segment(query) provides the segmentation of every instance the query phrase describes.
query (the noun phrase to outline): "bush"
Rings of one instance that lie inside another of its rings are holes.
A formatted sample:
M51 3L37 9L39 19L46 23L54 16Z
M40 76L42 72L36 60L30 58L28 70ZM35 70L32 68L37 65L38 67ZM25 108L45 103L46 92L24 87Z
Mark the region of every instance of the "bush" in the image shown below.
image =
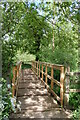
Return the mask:
M2 86L0 86L2 90L1 89L2 93L1 92L2 96L0 96L1 100L0 105L0 116L2 117L1 120L6 119L8 118L11 111L14 110L14 111L16 110L12 108L15 106L12 104L12 98L11 87L9 83L7 86L6 80L3 78L0 79L1 85Z
M73 113L73 119L76 120L74 119L79 120L80 120L80 107L79 105L78 109L76 109Z
M73 107L73 109L77 109L80 104L80 93L70 93L69 104L70 102L71 107Z

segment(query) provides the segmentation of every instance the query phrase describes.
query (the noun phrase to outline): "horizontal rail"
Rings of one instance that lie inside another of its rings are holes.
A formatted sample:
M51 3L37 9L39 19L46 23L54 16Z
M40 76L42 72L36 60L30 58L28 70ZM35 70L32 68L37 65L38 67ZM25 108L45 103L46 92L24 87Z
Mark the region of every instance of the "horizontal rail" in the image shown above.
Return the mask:
M36 61L32 61L32 69L35 73L35 74L39 76L39 78L43 81L46 86L58 101L60 102L61 106L63 106L63 101L64 87L64 66L62 65L53 64L44 62ZM60 70L60 82L55 79L54 78L54 70L53 72L54 69L59 70ZM53 91L54 85L54 83L58 86L60 87L60 97ZM51 75L48 75L47 67L48 69L48 67L51 68ZM48 77L51 82L51 87L49 86L47 82L47 79ZM43 66L45 66L45 73L43 70ZM45 77L45 82L43 79L43 74ZM41 72L41 76L40 74Z
M60 100L61 100L59 96L57 96L57 94L50 88L48 84L45 83L42 79L41 77L42 82L46 85L47 89L51 91L50 92L54 95L56 99L60 102Z
M71 77L73 77L77 75L79 77L80 76L80 72L66 72L66 78L68 78L69 79L68 83L70 87L70 83L71 83L71 85L75 84L79 84L80 82L79 80L74 80L76 81L72 80L70 81L70 76ZM67 92L80 92L80 89L76 89L72 88L72 89L69 88ZM66 80L67 80L67 79L66 79Z
M73 92L80 92L80 89L71 89L68 91Z
M66 76L74 76L75 75L80 76L80 72L66 72Z
M61 69L61 67L65 67L63 65L53 64L45 62L35 61L31 61L34 62L37 64L37 63L42 65L42 63L45 67L47 64L47 67L54 67L54 69L62 70Z
M65 97L64 97L64 100L65 102L64 103L65 103L65 107L69 107L69 93L72 93L75 92L76 93L80 92L80 89L77 88L77 89L72 88L72 87L74 87L75 83L76 85L79 84L80 82L79 80L77 80L77 78L79 79L78 77L80 76L80 72L78 71L78 72L70 72L70 66L69 66L65 68L65 84L64 85L65 88L64 89L65 89L65 93L64 94ZM76 79L74 78L74 76L77 77ZM70 78L72 77L71 81L70 81ZM71 88L70 88L70 85L71 85ZM75 79L75 80L74 79ZM79 82L79 83L78 83Z

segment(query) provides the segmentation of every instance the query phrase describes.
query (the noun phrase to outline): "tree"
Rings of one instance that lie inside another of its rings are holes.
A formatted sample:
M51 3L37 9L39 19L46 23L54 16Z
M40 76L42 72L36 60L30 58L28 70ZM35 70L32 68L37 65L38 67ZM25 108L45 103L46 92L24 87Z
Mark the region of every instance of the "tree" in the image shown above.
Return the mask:
M39 16L39 14L37 10L35 9L36 5L32 3L30 4L22 2L18 3L10 3L6 2L8 3L3 3L3 17L2 28L3 32L2 36L3 42L2 41L3 51L3 65L3 72L4 70L6 74L6 71L12 66L13 62L13 56L15 56L16 52L16 51L20 49L22 51L27 51L32 54L36 55L36 60L40 59L39 58L39 53L42 48L42 46L48 46L52 38L52 28L48 22L44 19L44 17Z

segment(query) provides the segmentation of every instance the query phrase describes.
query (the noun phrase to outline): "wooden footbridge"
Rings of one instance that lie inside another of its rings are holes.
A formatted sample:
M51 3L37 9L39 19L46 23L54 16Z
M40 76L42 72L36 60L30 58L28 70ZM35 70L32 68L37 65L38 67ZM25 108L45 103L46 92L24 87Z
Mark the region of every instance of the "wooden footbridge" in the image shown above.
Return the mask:
M11 119L20 118L24 119L22 118L61 118L61 120L65 118L67 118L67 119L71 117L71 112L66 109L65 111L64 106L64 71L64 66L62 65L57 65L46 63L41 62L37 61L32 61L32 68L30 69L25 69L21 70L21 68L22 62L18 63L13 69L13 73L12 88L12 95L17 97L17 100L21 102L21 111L18 110L17 113L11 113L10 118ZM60 81L54 79L54 69L60 71ZM60 89L60 96L59 96L55 93L53 89L55 85L56 84ZM50 74L48 74L48 69L51 69Z

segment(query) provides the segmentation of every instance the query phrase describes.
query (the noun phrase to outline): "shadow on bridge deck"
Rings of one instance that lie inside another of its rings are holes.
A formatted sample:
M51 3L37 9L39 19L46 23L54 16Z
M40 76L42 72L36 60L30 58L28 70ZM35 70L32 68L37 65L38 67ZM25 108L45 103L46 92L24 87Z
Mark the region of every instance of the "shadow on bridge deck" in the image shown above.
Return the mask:
M56 100L54 100L54 99L45 87L44 83L40 80L38 78L32 71L31 69L24 69L22 72L22 79L23 80L19 81L19 86L18 93L17 97L18 101L21 101L21 111L17 111L17 113L13 113L10 115L10 119L13 120L15 120L15 118L23 118L21 119L26 118L53 118L57 119L60 118L61 120L63 119L67 119L71 117L71 112L67 110L61 108L58 104Z

